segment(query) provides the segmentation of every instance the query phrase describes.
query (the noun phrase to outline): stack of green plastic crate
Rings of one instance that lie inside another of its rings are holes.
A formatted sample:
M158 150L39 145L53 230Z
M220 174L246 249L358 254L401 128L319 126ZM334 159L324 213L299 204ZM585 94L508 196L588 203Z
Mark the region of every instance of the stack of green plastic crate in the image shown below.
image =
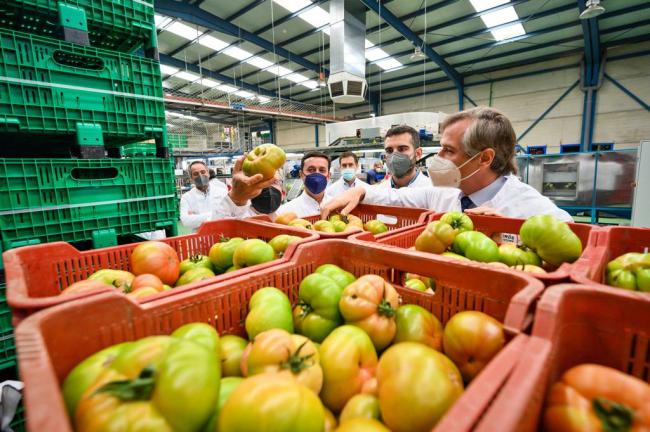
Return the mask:
M163 94L157 48L153 1L133 0L1 0L0 5L0 251L24 245L63 240L92 247L114 245L120 236L163 229L175 236L178 211L174 185L174 171L167 140ZM0 300L0 369L16 366L10 312L5 303L3 284Z

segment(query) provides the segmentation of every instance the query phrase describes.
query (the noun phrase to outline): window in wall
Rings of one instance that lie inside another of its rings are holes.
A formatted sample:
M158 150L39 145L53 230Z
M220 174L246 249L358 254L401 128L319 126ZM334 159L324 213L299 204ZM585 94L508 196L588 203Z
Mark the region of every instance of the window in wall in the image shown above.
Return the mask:
M543 155L547 153L547 146L545 145L541 145L539 146L528 146L527 149L527 153L531 155Z
M573 153L580 152L581 148L580 144L564 144L560 146L560 153Z
M614 143L592 143L591 147L591 151L610 151L614 149Z

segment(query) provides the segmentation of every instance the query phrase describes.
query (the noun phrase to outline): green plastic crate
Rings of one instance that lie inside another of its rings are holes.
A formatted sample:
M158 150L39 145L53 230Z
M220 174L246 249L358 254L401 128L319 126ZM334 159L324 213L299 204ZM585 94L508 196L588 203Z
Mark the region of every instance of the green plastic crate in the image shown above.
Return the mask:
M178 134L168 134L167 137L168 146L171 148L187 148L188 146L188 142L187 137L186 135Z
M156 156L156 143L134 143L132 144L127 144L120 147L120 157L137 157Z
M11 311L6 301L6 285L4 282L0 284L0 365L0 370L4 370L8 368L16 366L16 352L15 345L12 322L12 316Z
M132 55L93 48L13 31L0 30L0 132L15 133L6 138L3 144L34 140L33 134L53 141L75 142L69 139L76 136L76 144L80 146L111 146L154 138L158 147L166 147L165 113L159 65L156 61Z
M0 4L0 27L11 28L19 31L51 37L60 37L66 28L86 33L87 38L92 46L117 51L130 52L142 46L146 48L156 48L156 35L153 0L142 1L138 0L3 0Z
M174 171L171 159L153 158L134 158L130 159L0 159L0 230L1 248L5 250L23 245L56 241L78 242L92 240L95 247L116 244L115 236L166 229L169 235L175 235L179 211L175 187Z

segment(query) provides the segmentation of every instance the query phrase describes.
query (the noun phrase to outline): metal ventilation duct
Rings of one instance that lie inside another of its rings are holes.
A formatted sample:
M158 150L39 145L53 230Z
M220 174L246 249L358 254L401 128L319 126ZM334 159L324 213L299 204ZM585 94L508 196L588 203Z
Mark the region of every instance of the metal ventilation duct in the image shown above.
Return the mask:
M356 103L364 101L367 85L365 78L365 21L366 9L362 2L355 0L330 0L330 75L328 81L330 96L335 103Z

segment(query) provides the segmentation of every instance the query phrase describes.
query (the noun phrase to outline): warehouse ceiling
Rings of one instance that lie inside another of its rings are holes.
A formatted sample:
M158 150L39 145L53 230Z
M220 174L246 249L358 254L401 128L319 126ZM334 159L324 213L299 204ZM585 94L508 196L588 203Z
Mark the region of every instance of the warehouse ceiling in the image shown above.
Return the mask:
M159 48L165 89L170 94L257 105L291 103L294 112L307 111L322 114L335 112L326 87L322 86L322 78L327 77L329 64L329 0L156 0ZM405 94L418 95L424 84L445 83L454 84L454 76L461 78L583 52L587 38L583 33L583 21L579 20L579 0L384 0L373 10L368 10L366 17L366 70L370 99L378 101ZM650 41L650 2L646 0L603 0L607 12L597 18L600 47ZM425 42L432 55L414 56L416 45L398 30L394 18ZM452 73L442 71L440 64L450 65ZM368 7L378 0L362 0ZM337 104L336 109L348 108Z

